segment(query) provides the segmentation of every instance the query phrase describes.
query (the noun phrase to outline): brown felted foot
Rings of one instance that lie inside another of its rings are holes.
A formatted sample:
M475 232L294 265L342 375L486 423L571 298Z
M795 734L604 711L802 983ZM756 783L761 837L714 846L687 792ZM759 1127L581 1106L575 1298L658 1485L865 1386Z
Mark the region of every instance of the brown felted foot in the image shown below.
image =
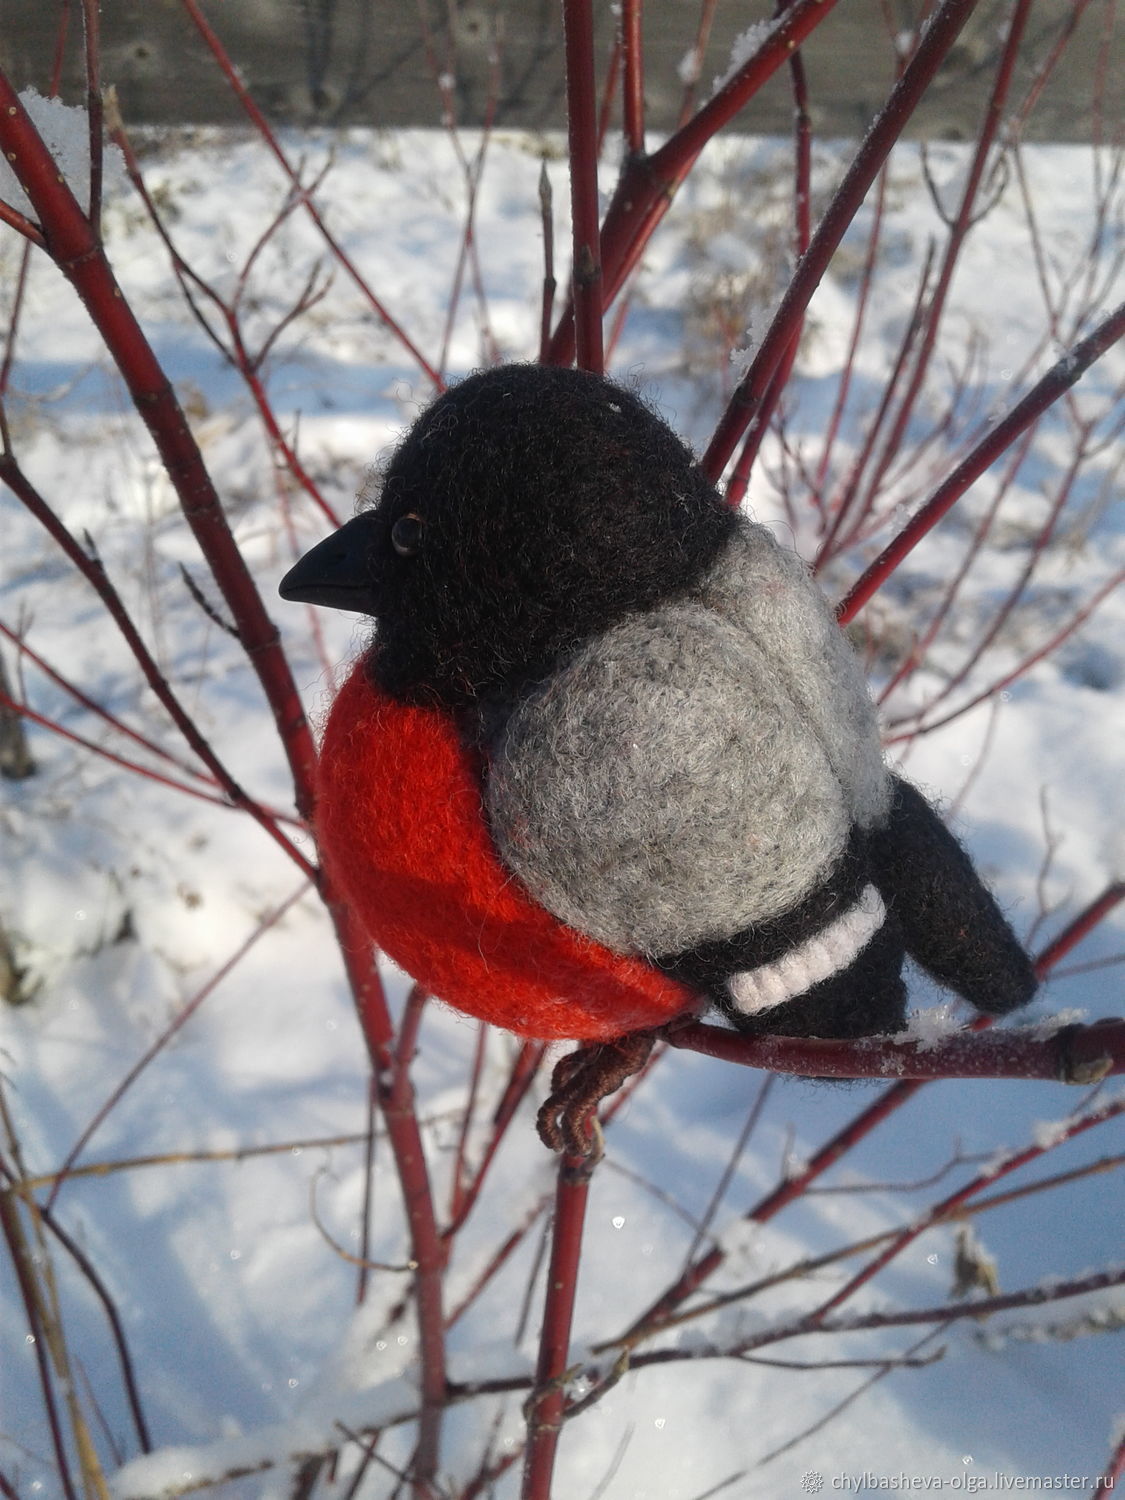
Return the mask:
M552 1091L538 1113L537 1127L540 1138L549 1149L575 1157L598 1157L602 1154L601 1133L596 1117L597 1106L644 1066L651 1052L658 1033L653 1029L628 1034L612 1041L580 1047L560 1060L552 1076Z

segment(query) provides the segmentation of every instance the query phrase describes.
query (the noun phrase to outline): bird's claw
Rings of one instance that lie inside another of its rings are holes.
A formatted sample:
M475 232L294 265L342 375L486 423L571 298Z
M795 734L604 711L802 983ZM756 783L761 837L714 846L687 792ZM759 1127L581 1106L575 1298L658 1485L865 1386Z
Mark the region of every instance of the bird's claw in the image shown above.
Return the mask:
M654 1030L634 1032L607 1042L581 1046L559 1060L552 1076L552 1091L537 1115L537 1127L540 1138L548 1148L571 1157L599 1159L603 1152L602 1132L597 1117L598 1104L642 1068L648 1059L657 1036Z

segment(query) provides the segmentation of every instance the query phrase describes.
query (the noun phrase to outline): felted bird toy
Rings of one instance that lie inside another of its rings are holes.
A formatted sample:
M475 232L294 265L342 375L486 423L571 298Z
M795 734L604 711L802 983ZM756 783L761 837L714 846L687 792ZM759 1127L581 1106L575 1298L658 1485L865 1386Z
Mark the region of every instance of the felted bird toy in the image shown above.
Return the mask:
M282 597L371 615L376 634L331 707L320 757L315 822L322 859L381 949L441 1001L523 1036L587 1043L559 1065L539 1129L548 1145L581 1153L593 1106L642 1063L659 1028L713 1003L743 1032L844 1038L897 1031L905 1021L904 955L981 1011L1001 1015L1027 1002L1037 985L1031 964L964 851L920 792L883 764L874 710L859 663L803 562L721 499L679 437L630 391L588 372L513 364L470 376L435 400L414 423L388 465L379 500L305 555L282 580Z

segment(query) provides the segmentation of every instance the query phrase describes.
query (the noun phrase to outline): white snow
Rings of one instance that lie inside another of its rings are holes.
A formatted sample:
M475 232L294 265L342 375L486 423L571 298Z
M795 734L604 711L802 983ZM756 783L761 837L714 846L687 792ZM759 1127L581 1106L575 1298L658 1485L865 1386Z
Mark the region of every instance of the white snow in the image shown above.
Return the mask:
M735 75L764 45L771 35L777 28L778 20L774 18L756 22L737 35L732 44L727 69L715 78L713 84L713 94L717 94Z
M924 1010L914 1012L909 1015L907 1025L896 1040L913 1043L920 1051L933 1050L963 1028L965 1011L956 1001L943 1001Z
M83 209L88 208L89 190L89 132L87 111L80 106L68 105L56 97L44 97L34 88L26 88L18 96L58 166L60 171ZM34 210L9 162L0 154L0 199L33 219ZM103 193L107 195L120 191L125 181L124 159L117 146L107 143L103 150Z
M1061 1143L1066 1138L1071 1122L1065 1119L1049 1121L1038 1121L1033 1125L1031 1134L1034 1144L1044 1150L1049 1150Z
M693 46L682 57L677 67L677 75L686 88L692 86L698 81L702 61L699 49Z

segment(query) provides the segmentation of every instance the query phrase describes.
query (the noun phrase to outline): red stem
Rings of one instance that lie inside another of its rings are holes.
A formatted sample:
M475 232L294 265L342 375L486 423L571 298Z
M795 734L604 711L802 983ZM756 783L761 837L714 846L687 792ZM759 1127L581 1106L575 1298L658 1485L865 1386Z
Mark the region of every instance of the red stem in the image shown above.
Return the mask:
M1105 1496L1113 1490L1117 1482L1125 1472L1125 1432L1120 1438L1102 1474L1096 1481L1089 1500L1105 1500Z
M1052 653L1082 625L1107 597L1117 592L1125 580L1125 569L1110 577L1062 628L1016 666L966 702L942 717L912 730L906 735L893 738L912 738L919 734L929 733L948 724L999 693L1028 672L1032 667Z
M550 1202L550 1194L544 1194L524 1220L506 1236L458 1304L448 1315L446 1326L451 1327L459 1320L508 1261Z
M48 253L77 290L117 365L154 441L187 518L234 617L240 639L262 683L292 769L300 812L309 815L315 754L313 742L277 631L267 616L179 404L111 270L103 250L5 75L0 74L0 148L5 150L41 220ZM420 1498L431 1495L445 1391L441 1290L444 1253L436 1227L420 1134L406 1068L395 1068L388 1048L393 1031L370 944L326 878L320 890L334 923L364 1033L371 1051L405 1201L417 1271L415 1283L421 1346L422 1400L414 1493ZM101 575L100 565L77 551L76 564L92 582ZM210 752L204 760L228 781ZM14 466L6 456L4 477L10 481ZM304 192L290 171L297 193ZM172 699L165 685L162 702ZM194 0L183 0L194 11Z
M15 354L17 336L25 299L30 259L33 247L31 243L25 241L21 249L19 266L12 294L7 328L4 333L4 352L0 368L0 404L4 401L8 391Z
M544 252L544 271L540 320L539 363L547 362L550 337L550 327L557 284L554 272L554 242L553 193L545 159L541 165L538 193L540 205Z
M1119 881L1113 883L1081 912L1042 950L1035 963L1036 974L1042 978L1101 922L1125 897L1125 882Z
M1017 0L1009 23L1008 32L956 216L951 225L945 252L925 318L909 382L868 487L869 497L874 496L889 465L898 451L929 367L952 279L966 238L973 225L975 204L991 149L1000 125L1032 0Z
M23 246L5 334L5 346L3 362L0 368L0 403L7 393L15 350L16 338L23 308L32 243L29 239ZM47 94L51 99L58 96L65 59L65 47L70 17L70 0L62 0L55 40L55 48ZM39 247L44 248L40 237Z
M599 227L597 111L592 0L564 0L564 25L573 247L572 296L575 310L577 341L577 363L583 369L599 373L604 370L602 320L603 293Z
M47 1201L47 1208L52 1208L68 1178L70 1170L97 1130L133 1084L154 1059L180 1031L251 950L286 914L309 889L308 882L303 882L288 898L259 921L249 935L230 956L184 1004L114 1088L86 1125L58 1168Z
M605 360L607 364L611 363L619 343L626 321L631 310L632 297L631 292L627 292L617 303L606 344Z
M143 1407L138 1377L119 1310L106 1284L84 1249L62 1225L46 1205L36 1204L35 1211L75 1263L101 1304L110 1328L110 1335L115 1347L126 1397L140 1450L144 1453L152 1452L153 1445Z
M995 494L977 527L957 572L951 580L939 605L921 637L906 655L880 692L877 700L880 707L885 704L902 681L911 674L925 657L949 614L973 562L979 555L994 523L1000 507L1027 457L1035 430L1034 426L1026 431L1019 445L1013 453L1005 473L997 486ZM902 720L891 720L891 727ZM910 714L908 718L916 718L918 714Z
M32 244L41 249L46 248L46 239L36 224L19 210L0 199L0 221L7 224Z
M825 1333L846 1329L875 1329L941 1321L968 1316L982 1319L999 1312L1043 1304L1089 1294L1125 1283L1125 1270L1115 1269L1091 1273L1069 1281L1057 1282L1049 1281L1013 1293L973 1300L953 1307L948 1302L936 1308L871 1313L824 1326Z
M466 1161L468 1142L478 1105L481 1082L491 1028L488 1023L482 1021L478 1025L469 1077L465 1104L461 1118L456 1150L450 1176L449 1221L456 1220L465 1195L467 1174ZM449 1231L448 1227L443 1233L448 1239Z
M100 66L100 11L99 0L82 0L82 8L89 164L89 201L88 218L95 238L100 239L103 171L103 103Z
M885 739L885 744L931 732L948 724L1003 690L1024 675L1036 664L1051 654L1077 630L1083 625L1086 621L1107 598L1116 593L1125 579L1125 568L1110 576L1066 623L1033 652L1021 660L1016 666L965 702L939 719L929 721L928 716L947 696L944 689L916 715L928 721L904 734ZM956 686L974 662L958 671Z
M59 723L33 710L25 703L19 702L0 690L0 706L35 723L54 734L132 773L153 781L168 788L221 807L232 808L233 804L224 797L201 787L181 782L115 753L66 728ZM306 865L306 873L311 876L316 873L311 866Z
M216 33L206 19L196 0L180 0L206 44L244 111L281 168L331 252L381 321L407 350L437 390L444 389L438 374L375 294L340 244L328 229L319 212L281 148L271 127L242 81L239 72Z
M609 128L611 112L620 77L622 46L620 35L615 35L611 49L603 86L599 111L597 140L599 157L604 147Z
M894 1084L844 1127L812 1156L802 1171L786 1177L751 1210L745 1216L748 1223L766 1223L805 1192L809 1185L844 1156L879 1124L902 1106L924 1085L921 1081ZM721 1267L726 1258L726 1251L717 1244L693 1264L637 1319L617 1342L632 1344L652 1335L693 1293Z
M0 140L42 222L51 258L76 289L108 349L154 442L190 526L206 558L235 621L241 643L263 687L292 770L299 812L309 816L315 749L296 686L281 647L278 631L268 616L178 400L115 277L102 248L6 75L0 73Z
M1066 1141L1125 1112L1125 1100L1119 1099L1069 1124L1047 1143L1032 1145L980 1173L930 1209L916 1221L898 1234L858 1272L809 1315L811 1321L822 1322L828 1314L847 1301L933 1224L947 1217L957 1208L1001 1178L1025 1166ZM993 1040L989 1036L978 1041Z
M469 160L462 145L456 121L456 102L453 72L455 61L451 47L444 61L439 60L433 35L423 7L419 7L419 16L429 69L442 103L442 121L465 181L466 193L466 211L452 284L447 303L445 321L437 366L440 379L444 382L456 318L463 293L466 266L470 272L480 311L479 325L482 345L482 363L490 366L499 362L499 355L492 335L475 236L475 218L478 193L498 102L500 55L495 46L490 48L489 88L484 106L479 144L473 162Z
M787 1324L762 1331L725 1347L706 1348L689 1354L677 1346L641 1352L632 1357L631 1368L635 1370L692 1358L736 1358L772 1344L807 1334L836 1334L930 1323L944 1323L968 1317L983 1319L1000 1312L1050 1303L1109 1289L1125 1283L1125 1269L1116 1268L1096 1272L1068 1281L1043 1283L1011 1293L952 1304L948 1302L929 1308L867 1313L819 1323L800 1317Z
M45 1413L55 1455L56 1467L64 1500L79 1500L74 1484L57 1406L48 1355L48 1333L42 1323L36 1272L20 1220L16 1199L7 1192L0 1192L0 1227L8 1244L9 1258L13 1266L32 1336Z
M807 80L802 55L796 50L789 59L794 108L794 223L793 250L798 261L808 249L811 230L811 123L808 107ZM787 385L798 353L805 318L801 315L779 366L772 378L761 407L744 443L727 488L726 499L731 506L737 507L744 497L754 463ZM778 0L777 13L783 12L790 0Z
M420 1347L422 1405L419 1420L419 1433L412 1469L412 1487L415 1500L432 1500L440 1455L441 1428L446 1402L445 1341L442 1288L447 1252L437 1227L434 1202L408 1068L426 996L418 986L413 987L409 996L395 1056L391 1058L385 1045L371 1052L377 1092L397 1168L410 1235Z
M307 875L315 873L309 862L277 825L273 815L247 794L229 772L177 698L134 624L99 558L87 554L31 484L10 452L0 454L0 477L47 532L96 591L111 618L118 627L151 689L170 715L189 746L211 771L231 802L247 811ZM293 684L283 657L285 676ZM310 735L308 753L313 755Z
M86 709L150 753L175 766L183 772L213 787L218 784L213 776L177 758L154 741L142 735L91 698L56 670L30 647L22 636L0 621L0 633L13 643L22 656L26 656L45 676Z
M366 1105L366 1136L364 1144L363 1177L364 1186L363 1199L360 1215L360 1236L358 1250L360 1264L357 1269L356 1304L361 1305L366 1299L372 1268L369 1264L372 1258L371 1237L375 1192L376 1151L377 1147L376 1122L378 1106L373 1077L368 1083Z
M874 502L869 488L866 505L860 514L853 514L854 502L880 432L888 415L920 326L925 296L928 285L934 248L931 241L922 269L910 317L907 322L889 375L885 380L876 412L868 423L860 450L851 463L841 491L830 508L832 517L812 565L814 573L818 573L839 549L839 536L846 518L849 523L849 541L866 519L867 508Z
M642 27L643 0L623 0L622 17L622 46L624 58L623 109L624 144L627 155L644 155L645 112L644 107L644 69Z
M527 1403L528 1439L520 1500L550 1500L552 1474L566 1399L565 1382L589 1183L595 1163L589 1158L563 1157L558 1170L554 1224L544 1312L534 1389Z
M211 285L202 280L180 255L144 180L135 152L119 118L114 111L111 115L110 138L123 154L128 175L169 255L189 307L196 312L195 302L187 284L188 280L213 303L226 324L232 346L225 346L204 319L196 314L204 331L216 344L221 354L241 375L257 407L271 444L290 474L306 492L334 527L340 526L340 519L300 461L295 450L285 438L259 372L265 350L252 360L243 344L237 304L242 295L249 262L243 267L234 303L227 305ZM283 207L263 239L291 214L296 201ZM270 336L271 344L280 331L278 327ZM261 239L252 254L251 260L263 243Z
M333 527L339 527L341 519L303 465L294 448L285 437L257 369L246 359L239 335L236 347L235 363L247 386L256 406L270 442L285 468L308 495Z
M71 15L71 0L60 0L58 25L55 38L55 47L51 70L51 79L48 96L53 97L58 95L65 61L66 45Z
M492 1163L518 1109L534 1081L546 1050L545 1043L525 1041L521 1045L494 1116L491 1134L480 1161L471 1178L459 1191L451 1221L443 1232L443 1238L448 1242L465 1222L477 1201Z
M945 0L927 30L924 39L871 126L844 179L828 207L790 283L755 360L733 394L700 465L709 478L717 483L746 427L755 416L813 294L883 164L976 5L978 0ZM797 5L785 17L797 15Z
M688 54L692 61L692 68L684 87L677 124L677 129L682 127L691 117L696 89L717 6L717 0L701 0L695 37Z
M1071 42L1090 0L1071 0L1071 6L1053 46L1029 86L1022 102L1014 112L1006 132L1011 139L1021 136L1027 120L1035 108L1052 74ZM1095 79L1100 73L1104 82L1104 71L1108 60L1099 47L1096 51ZM1097 87L1092 91L1097 94Z
M1074 1028L1064 1027L1052 1037L1041 1038L1025 1030L996 1031L980 1036L962 1032L935 1044L868 1038L842 1041L817 1038L750 1037L726 1028L694 1022L668 1032L671 1045L747 1066L814 1077L875 1078L891 1076L908 1079L1007 1078L1062 1079L1066 1082L1101 1058L1106 1065L1100 1076L1125 1072L1125 1019ZM1089 1082L1083 1075L1072 1081Z
M702 109L653 154L626 159L601 234L601 249L604 281L603 306L607 308L619 292L692 165L709 140L742 109L805 38L824 20L838 0L796 0L759 49ZM565 307L551 342L550 363L569 364L575 357L574 306Z
M823 490L855 369L855 364L873 282L884 217L888 174L885 167L878 175L872 219L856 301L853 325L832 412L826 432L816 473L815 490L823 510Z
M842 626L850 621L920 541L994 461L1098 359L1125 334L1125 302L1105 318L1091 334L1060 359L1002 421L998 422L944 481L929 500L859 578L837 609L837 619Z

